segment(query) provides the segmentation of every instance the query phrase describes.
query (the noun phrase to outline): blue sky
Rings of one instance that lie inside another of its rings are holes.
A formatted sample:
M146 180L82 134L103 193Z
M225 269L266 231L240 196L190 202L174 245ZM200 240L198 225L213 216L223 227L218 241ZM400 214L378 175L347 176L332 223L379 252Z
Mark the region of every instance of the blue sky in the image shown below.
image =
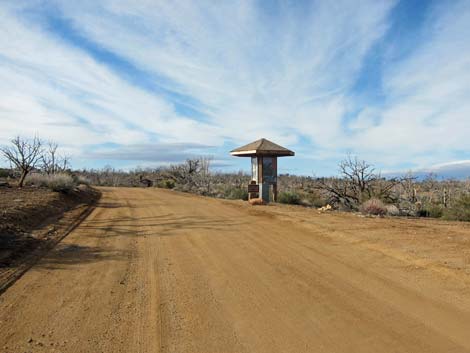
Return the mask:
M16 135L29 136L35 135L58 142L77 168L110 165L119 168L150 167L178 162L192 156L208 155L213 157L215 168L221 170L249 170L248 160L230 157L228 153L234 147L265 137L296 151L296 157L281 159L280 172L310 175L335 175L337 162L349 153L369 161L383 171L446 170L457 165L461 174L470 165L470 1L178 1L135 0L131 1L20 1L0 2L0 145Z

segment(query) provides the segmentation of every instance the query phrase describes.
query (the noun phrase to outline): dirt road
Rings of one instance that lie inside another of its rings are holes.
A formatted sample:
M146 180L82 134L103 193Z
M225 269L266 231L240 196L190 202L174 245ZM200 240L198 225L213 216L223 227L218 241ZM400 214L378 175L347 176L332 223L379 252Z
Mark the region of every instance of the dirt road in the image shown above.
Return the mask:
M350 215L321 215L314 211L280 206L252 208L242 203L210 199L155 189L117 189L103 189L103 197L99 205L83 223L0 297L0 352L195 352L199 353L244 352L388 352L432 353L470 352L470 274L465 251L469 249L470 233L467 226L422 221L365 219ZM441 254L449 254L444 261Z

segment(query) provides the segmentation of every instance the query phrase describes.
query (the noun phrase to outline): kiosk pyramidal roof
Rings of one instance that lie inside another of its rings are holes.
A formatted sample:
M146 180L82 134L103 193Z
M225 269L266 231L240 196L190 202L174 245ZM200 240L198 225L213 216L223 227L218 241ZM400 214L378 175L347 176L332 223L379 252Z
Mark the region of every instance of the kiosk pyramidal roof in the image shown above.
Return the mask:
M260 155L279 156L277 157L288 156L294 156L295 152L274 143L264 138L255 141L241 147L235 149L230 152L231 156L246 157Z

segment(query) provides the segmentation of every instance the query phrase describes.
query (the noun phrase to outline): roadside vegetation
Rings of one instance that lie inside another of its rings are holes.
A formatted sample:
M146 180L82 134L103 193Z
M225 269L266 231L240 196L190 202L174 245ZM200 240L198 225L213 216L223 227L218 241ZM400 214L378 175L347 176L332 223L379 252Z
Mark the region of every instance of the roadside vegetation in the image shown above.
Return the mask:
M69 158L58 153L58 144L51 142L46 143L37 137L30 139L26 139L19 137L12 139L9 145L0 147L0 154L13 168L0 170L0 182L3 187L12 186L25 187L23 186L48 188L53 191L67 193L82 184L88 185L89 184L84 177L80 177L71 172Z
M387 178L380 175L370 163L349 156L339 163L339 175L334 178L319 178L307 176L279 175L279 189L278 202L286 204L302 205L307 207L332 209L362 213L366 215L385 216L401 216L442 218L448 220L470 221L470 180L442 180L431 174L420 180L411 175L405 175L399 178ZM92 185L136 187L141 186L153 186L219 198L247 200L247 186L250 181L250 176L242 172L234 173L220 173L210 172L210 159L198 158L168 167L149 169L138 168L130 171L117 170L110 167L98 170L87 170L75 171L75 174L85 177Z
M470 178L466 180L442 180L431 174L427 177L419 180L410 174L397 178L385 178L372 165L351 155L338 164L339 173L337 177L321 178L310 176L280 175L278 179L279 192L278 199L280 203L299 205L326 210L332 209L344 211L360 212L366 215L385 216L401 216L442 218L448 220L470 221ZM108 166L101 169L71 170L68 157L58 156L56 143L45 144L37 138L29 142L16 137L10 147L2 147L0 151L10 162L12 169L0 169L0 184L6 180L15 180L20 184L48 188L55 191L67 192L81 184L101 186L154 187L170 189L207 196L219 198L248 200L247 187L251 177L244 172L232 173L212 172L211 167L211 159L205 157L189 159L182 163L160 168L138 168L128 171L118 170Z
M29 140L17 137L7 146L0 146L0 159L2 155L12 168L0 168L0 293L5 289L28 268L28 264L33 262L59 241L71 226L80 220L100 197L100 192L88 186L88 181L82 176L76 174L71 171L68 157L59 154L58 145L51 142L45 143L37 137Z

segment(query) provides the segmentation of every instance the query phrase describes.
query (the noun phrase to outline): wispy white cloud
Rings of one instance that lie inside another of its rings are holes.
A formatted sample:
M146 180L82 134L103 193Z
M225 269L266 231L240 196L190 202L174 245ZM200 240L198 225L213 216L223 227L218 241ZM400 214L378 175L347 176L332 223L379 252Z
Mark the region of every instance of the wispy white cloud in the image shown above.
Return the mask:
M458 161L453 161L429 166L425 168L417 168L399 171L395 170L396 171L386 172L382 174L390 177L406 175L410 174L417 178L426 178L431 176L436 177L439 179L451 179L470 180L470 160L460 160Z
M213 147L205 145L190 143L153 143L151 144L134 144L126 146L116 146L98 147L88 153L89 158L108 160L114 160L135 161L161 163L175 163L190 157L205 156L208 150L210 151Z
M83 146L89 144L110 143L131 144L151 141L153 135L166 139L179 139L181 132L186 132L186 141L205 142L213 135L217 138L214 127L191 120L175 112L174 106L162 98L128 83L113 72L105 65L96 61L85 52L70 45L51 35L36 23L25 25L12 10L0 8L0 110L0 141L4 142L15 134L32 135L36 133L67 145Z
M16 133L29 134L40 133L64 143L78 152L101 143L136 145L158 143L200 143L220 146L226 141L240 143L263 136L324 158L334 158L348 150L390 168L399 167L405 160L418 166L455 159L456 150L468 149L470 126L470 44L470 12L468 2L438 3L426 17L422 38L406 56L397 58L384 54L381 64L382 102L359 101L355 99L355 85L359 75L368 75L364 71L367 55L376 44L384 41L391 26L394 1L285 2L275 5L269 2L239 1L229 2L179 1L73 1L50 0L46 11L37 3L29 1L0 6L0 143ZM48 28L48 16L59 16L74 33L135 67L150 85L146 86L131 80L105 60L100 60L55 29ZM385 50L394 51L383 42Z
M175 1L171 2L133 2L132 6L126 3L104 2L98 11L94 2L77 5L67 2L61 2L63 14L90 38L148 71L164 78L168 88L189 96L200 103L200 108L212 124L221 127L221 133L238 141L256 138L262 133L282 142L295 142L300 131L319 143L327 143L336 137L341 128L340 120L345 109L343 96L353 83L367 51L386 29L386 17L393 3L389 2L364 1L359 3L337 2L333 5L323 2L313 3L307 8L294 4L285 4L268 15L270 9L262 8L254 2L208 3L200 2Z
M461 151L470 149L470 140L468 136L470 129L470 48L470 3L467 1L457 2L442 2L433 8L424 25L424 35L411 53L398 61L390 60L385 63L386 68L383 78L386 101L382 108L373 107L375 121L380 122L361 130L351 142L351 147L366 154L381 155L393 165L408 160L422 166L431 165L439 161L451 160ZM361 115L355 123L359 125L362 120Z

